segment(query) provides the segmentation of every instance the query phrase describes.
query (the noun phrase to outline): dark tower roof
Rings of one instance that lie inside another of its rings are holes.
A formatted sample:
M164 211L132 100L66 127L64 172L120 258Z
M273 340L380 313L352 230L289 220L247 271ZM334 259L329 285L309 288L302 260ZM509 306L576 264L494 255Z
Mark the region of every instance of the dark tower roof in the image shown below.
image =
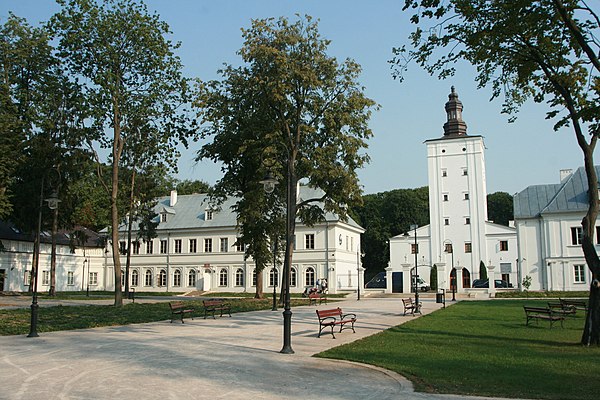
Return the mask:
M462 119L462 113L463 107L462 102L458 99L458 95L455 90L454 86L452 86L449 96L449 100L445 105L445 109L447 113L447 121L444 125L444 137L455 136L466 136L467 127L466 123Z

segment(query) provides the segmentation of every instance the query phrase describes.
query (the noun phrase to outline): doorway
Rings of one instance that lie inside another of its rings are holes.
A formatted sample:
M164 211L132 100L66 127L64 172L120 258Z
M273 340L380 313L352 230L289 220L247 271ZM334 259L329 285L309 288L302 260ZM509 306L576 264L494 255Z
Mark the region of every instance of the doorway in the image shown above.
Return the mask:
M471 286L471 279L469 270L467 268L463 268L462 271L463 288L470 288Z
M4 291L5 283L6 269L0 269L0 292Z
M403 273L401 272L392 272L392 293L402 293L403 291Z

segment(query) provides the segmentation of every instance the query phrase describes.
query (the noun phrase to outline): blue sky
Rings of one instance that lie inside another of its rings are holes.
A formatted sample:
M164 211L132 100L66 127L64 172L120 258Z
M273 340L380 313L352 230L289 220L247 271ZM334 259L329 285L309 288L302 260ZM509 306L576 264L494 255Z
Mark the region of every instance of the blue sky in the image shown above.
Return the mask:
M498 100L490 102L491 90L485 89L477 90L472 66L462 65L454 77L443 81L428 75L415 65L410 68L403 83L393 80L388 62L392 57L391 49L408 43L408 36L413 28L409 23L409 14L401 11L403 1L317 0L147 0L146 5L170 25L173 35L171 39L182 43L178 53L184 63L186 75L206 80L219 78L216 72L224 63L239 64L239 58L236 53L242 45L241 28L249 28L251 19L284 16L291 18L296 14L307 14L319 19L320 34L331 41L329 53L339 59L352 58L364 67L360 80L365 87L367 95L381 105L381 110L373 114L370 125L374 133L369 145L370 164L359 172L359 178L366 194L401 188L413 188L427 185L427 162L424 141L442 136L445 119L444 105L453 84L464 106L463 117L468 126L468 134L484 136L486 147L486 171L488 192L504 191L513 194L532 184L558 183L560 169L581 167L583 158L571 130L553 131L551 122L545 120L545 105L529 103L523 107L515 123L508 123L508 117L500 114L501 104ZM4 23L9 11L27 19L31 25L46 20L59 9L54 0L1 0L0 5L0 23ZM178 179L198 179L213 183L220 177L219 167L207 162L196 164L192 159L202 143L196 143L184 152L180 161Z

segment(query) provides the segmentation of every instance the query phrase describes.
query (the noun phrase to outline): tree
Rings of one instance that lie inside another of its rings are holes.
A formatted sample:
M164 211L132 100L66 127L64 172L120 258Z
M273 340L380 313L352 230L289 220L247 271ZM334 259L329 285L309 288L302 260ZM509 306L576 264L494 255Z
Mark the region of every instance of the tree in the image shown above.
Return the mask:
M179 195L180 194L185 195L197 193L208 193L211 188L209 184L203 181L197 180L184 180L178 182L175 187Z
M438 289L438 271L437 266L438 265L434 264L430 271L430 286L432 291L437 291Z
M494 223L509 226L509 222L514 220L513 197L509 194L505 192L495 192L487 195L488 219Z
M198 105L203 109L202 120L207 124L202 136L213 139L198 152L198 159L208 158L223 164L224 177L216 183L213 193L217 196L232 195L239 198L236 209L243 241L248 245L246 254L253 256L259 270L263 251L269 252L265 237L276 238L282 236L281 221L285 221L286 231L283 279L289 279L296 217L306 224L316 223L327 212L333 212L345 219L347 215L347 205L360 201L360 189L356 173L369 159L364 152L366 141L372 134L367 124L375 103L364 95L364 90L357 82L361 67L349 58L342 63L327 54L328 41L320 37L317 23L307 16L292 22L285 18L253 20L250 29L243 29L244 44L239 53L243 64L237 68L227 64L221 71L222 80L204 83ZM259 182L269 171L282 183L271 195L265 195ZM314 197L298 199L296 186L301 181L322 191Z
M119 250L119 226L121 219L118 206L119 188L119 172L124 152L134 155L143 150L150 157L160 158L170 155L179 139L186 143L186 138L195 132L183 105L187 104L188 82L181 74L182 66L179 58L172 52L180 45L172 43L164 37L170 33L168 26L155 14L149 14L144 3L132 0L110 0L99 2L92 0L57 0L63 9L51 19L50 25L58 40L59 53L62 57L72 76L82 78L86 97L91 114L91 125L86 140L91 149L96 142L112 151L109 157L112 169L110 176L101 180L110 198L111 210L111 237L114 267L115 305L122 306L121 269ZM150 133L141 130L148 126L154 127Z
M588 210L582 221L583 232L582 247L587 264L592 274L588 310L582 340L584 345L600 344L600 261L594 245L595 225L599 209L598 180L593 159L593 153L599 136L600 62L597 55L600 49L597 39L600 29L600 19L596 11L583 0L516 0L508 2L501 0L405 0L404 9L413 9L412 22L418 25L411 37L413 49L408 51L405 46L395 50L395 57L391 62L396 65L395 75L400 78L412 60L442 79L451 76L455 70L454 64L464 59L476 67L479 87L492 86L492 99L504 95L503 112L514 114L529 97L539 103L546 102L548 106L547 118L556 118L555 129L570 126L583 155L588 187Z
M484 262L482 261L480 261L479 270L479 279L484 280L488 280L487 268Z

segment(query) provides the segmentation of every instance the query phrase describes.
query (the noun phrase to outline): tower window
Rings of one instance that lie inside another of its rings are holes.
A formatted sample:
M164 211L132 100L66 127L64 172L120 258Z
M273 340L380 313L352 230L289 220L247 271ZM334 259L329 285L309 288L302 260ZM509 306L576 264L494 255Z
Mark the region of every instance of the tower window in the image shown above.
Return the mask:
M471 253L472 251L472 244L470 242L466 242L465 245L465 253Z
M445 170L442 170L442 177L447 177L447 170L443 169Z
M449 218L445 218L444 221L444 225L449 225Z
M467 176L468 174L468 173L467 169L463 169L463 176Z
M470 217L466 217L465 220L465 224L468 225L470 224Z
M443 197L443 201L446 202L448 201L448 194L444 194Z
M464 200L469 200L469 193L464 193Z

